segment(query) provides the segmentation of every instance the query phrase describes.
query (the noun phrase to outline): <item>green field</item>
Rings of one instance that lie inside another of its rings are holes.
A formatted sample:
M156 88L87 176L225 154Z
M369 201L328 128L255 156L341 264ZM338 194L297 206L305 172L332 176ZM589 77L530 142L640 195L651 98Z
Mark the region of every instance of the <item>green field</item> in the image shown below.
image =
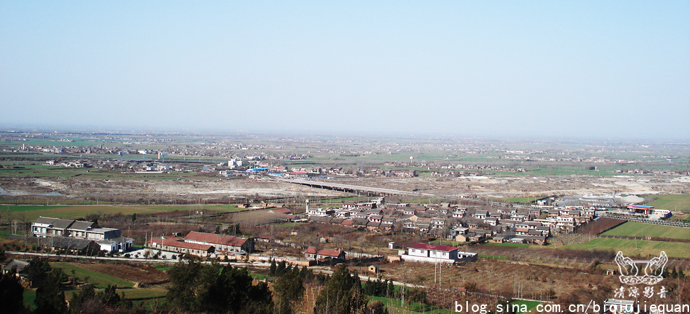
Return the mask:
M167 289L161 288L145 288L141 289L118 289L117 292L121 295L124 291L125 299L148 299L163 298L167 293ZM80 271L75 270L76 275L81 278L84 278L79 274L88 274L92 277L89 281L98 287L97 281L107 286L107 283L114 284L114 283L103 279L106 277L112 277L96 273L80 268ZM34 301L36 297L36 290L27 290L25 289L23 294L25 306L33 310L36 308ZM69 290L65 291L65 295L68 300L72 298L73 295L80 290ZM136 307L143 302L151 302L149 301L134 301ZM71 273L67 267L62 269L71 277ZM53 265L58 263L51 263L55 268L63 268L57 266L63 266L65 265ZM126 281L128 287L132 287L132 284ZM102 292L102 289L97 289L96 292ZM118 285L118 287L122 287L124 285ZM120 279L114 278L117 280L122 280ZM59 263L60 264L66 264L64 263Z
M0 205L0 213L19 212L26 212L36 210L47 210L64 207L65 206L55 206L29 205L23 206L25 205Z
M34 303L36 296L36 291L34 290L27 290L25 289L23 293L23 299L24 305L28 308L32 310L35 310L36 306Z
M106 288L108 285L112 285L120 287L133 287L134 283L125 280L100 273L91 271L68 263L60 262L54 262L50 263L53 268L57 268L62 269L64 273L71 277L73 269L75 272L75 276L81 280L85 280L86 275L90 277L88 282L92 284L96 287L102 289Z
M81 218L91 214L115 214L120 213L124 215L154 213L176 211L188 211L201 208L212 210L227 212L234 212L245 211L248 209L243 209L230 205L204 205L206 206L192 205L162 206L158 205L88 205L66 206L34 206L12 205L0 205L0 212L4 217L8 212L22 217L31 222L41 216L59 218Z
M649 195L644 197L652 198L656 198L655 200L646 204L647 205L653 206L658 209L665 209L675 211L690 211L690 195Z
M141 289L118 289L118 294L125 293L125 299L134 299L153 298L157 298L164 297L167 293L167 289L161 288L145 288Z
M502 260L508 260L508 258L504 256L500 255L494 255L478 254L478 257L483 258L499 259Z
M152 266L156 269L160 271L169 271L172 267L172 266L164 264L158 264L154 266Z
M642 237L646 236L657 237L681 239L690 239L690 228L675 227L634 222L627 222L603 233L602 235L613 236L621 236Z
M597 238L585 243L579 244L573 244L564 246L558 249L600 250L607 250L622 251L627 256L632 255L653 256L657 256L664 250L669 257L690 258L690 243L670 242L620 239L608 238Z

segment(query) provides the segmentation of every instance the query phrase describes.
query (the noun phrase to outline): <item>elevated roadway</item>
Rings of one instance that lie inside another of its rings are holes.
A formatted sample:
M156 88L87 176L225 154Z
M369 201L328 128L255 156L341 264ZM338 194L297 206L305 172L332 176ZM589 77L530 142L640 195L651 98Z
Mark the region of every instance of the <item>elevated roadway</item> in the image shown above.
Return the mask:
M369 195L387 196L394 195L411 196L434 197L436 196L432 194L399 190L380 188L370 187L330 182L317 181L302 179L289 179L275 178L274 180L287 183L298 184L318 188L354 193Z

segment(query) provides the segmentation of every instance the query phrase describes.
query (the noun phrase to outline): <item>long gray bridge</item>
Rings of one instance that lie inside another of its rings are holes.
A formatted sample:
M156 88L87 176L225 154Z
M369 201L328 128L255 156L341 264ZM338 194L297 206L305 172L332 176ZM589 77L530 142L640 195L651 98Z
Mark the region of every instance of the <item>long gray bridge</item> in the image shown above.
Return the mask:
M427 193L414 192L390 189L370 187L330 182L317 181L301 179L287 179L275 178L274 180L287 183L298 184L318 188L341 191L352 193L357 193L369 195L377 195L382 196L395 195L412 196L435 197L435 195Z

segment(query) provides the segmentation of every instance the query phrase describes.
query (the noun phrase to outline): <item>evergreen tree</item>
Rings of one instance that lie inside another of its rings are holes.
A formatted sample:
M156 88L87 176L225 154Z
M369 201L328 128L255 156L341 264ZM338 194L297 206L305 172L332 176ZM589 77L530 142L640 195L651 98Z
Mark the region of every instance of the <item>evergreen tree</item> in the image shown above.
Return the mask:
M298 266L299 265L294 265L293 270L292 268L292 273L296 276L301 278L300 275L300 270Z
M363 288L363 292L367 295L372 295L373 293L372 284L371 279L368 279L366 283L365 281Z
M59 275L54 270L46 275L41 287L36 290L36 298L34 302L37 308L34 313L39 314L54 314L65 313L67 309L64 292L60 288Z
M171 284L168 288L168 292L166 296L167 303L172 309L182 311L191 311L198 308L197 299L197 290L199 285L198 283L202 266L196 259L190 259L188 263L180 262L173 266L169 271L169 279Z
M678 278L685 278L685 277L682 267L679 267L678 270Z
M3 312L10 313L22 313L26 311L23 302L23 293L24 289L17 278L14 272L4 274L0 279L0 305L2 306Z
M31 282L33 287L39 287L42 285L48 274L52 269L49 263L45 262L41 259L36 257L36 258L32 259L30 263L27 267L27 272L28 278Z
M345 265L342 264L337 267L332 276L327 282L325 287L318 296L314 310L314 314L328 314L332 313L339 314L358 314L366 312L367 298L362 292L361 283L357 274L351 275L349 271Z
M274 313L273 306L272 294L268 286L265 282L260 282L256 285L251 286L248 292L248 297L250 301L243 312L247 314L254 314Z
M81 306L86 303L93 300L97 300L96 293L94 288L92 284L87 284L82 286L79 292L75 293L72 298L70 302L70 310L75 313L81 313Z
M98 296L100 300L103 304L111 307L119 304L121 300L120 296L118 295L116 290L116 286L107 285L109 286L102 292L98 294Z
M276 275L276 263L274 259L271 259L271 263L269 269L269 275L274 276Z
M298 272L290 271L284 274L277 280L273 288L276 295L277 301L276 305L278 314L291 314L293 309L298 301L302 299L305 290L301 279Z
M197 261L192 260L189 264L179 263L172 267L168 275L171 282L167 296L168 305L172 310L193 312L247 314L252 313L271 313L273 307L271 293L266 284L262 283L256 286L252 285L252 278L246 269L236 268L229 266L222 267L218 264L208 265L202 265Z
M305 266L304 265L300 271L300 277L303 279L311 279L315 276L313 276L313 272Z
M280 261L278 264L276 271L276 276L280 276L284 273L286 269L286 265L285 261Z
M671 279L672 278L676 278L678 277L678 273L677 272L676 267L674 267L670 274Z
M417 302L418 303L426 303L427 299L427 294L425 290L421 288L412 288L411 290L407 291L406 296L406 300L411 303Z

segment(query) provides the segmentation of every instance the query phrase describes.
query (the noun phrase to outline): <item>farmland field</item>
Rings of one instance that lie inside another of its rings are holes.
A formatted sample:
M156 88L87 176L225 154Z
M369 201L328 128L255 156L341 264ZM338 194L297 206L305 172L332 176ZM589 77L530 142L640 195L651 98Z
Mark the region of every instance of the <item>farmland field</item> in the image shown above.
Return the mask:
M89 214L115 214L120 213L124 215L154 213L176 211L187 211L200 208L198 205L159 206L133 205L132 206L112 205L89 205L67 206L32 206L10 205L0 206L0 213L6 213L10 212L20 214L30 222L41 216L60 218L77 218L84 217ZM241 209L235 206L225 205L206 205L201 207L205 209L227 212L234 212L243 211L246 209Z
M651 195L646 197L656 198L655 200L646 204L647 205L654 206L658 209L665 209L673 211L690 211L690 195Z
M88 282L94 285L95 287L103 289L110 285L115 285L119 287L131 287L135 285L133 283L125 280L100 273L88 270L74 265L69 263L59 262L50 263L53 268L58 268L62 269L64 273L70 276L73 269L75 272L75 276L84 281L86 276L90 277Z
M623 224L603 233L602 235L613 236L621 236L642 237L647 236L680 239L690 239L690 228L675 227L641 223L635 222L627 222Z
M28 308L32 310L35 310L36 306L34 303L36 296L36 291L34 290L29 290L25 289L23 293L23 299L24 305Z
M657 256L664 250L669 257L690 258L690 243L670 242L620 239L608 238L597 238L585 243L579 244L573 244L564 246L558 249L600 250L606 250L623 251L624 255L640 255Z
M163 288L145 288L143 289L126 289L118 290L118 294L119 293L125 292L125 299L134 299L153 298L164 297L167 293L167 289Z

